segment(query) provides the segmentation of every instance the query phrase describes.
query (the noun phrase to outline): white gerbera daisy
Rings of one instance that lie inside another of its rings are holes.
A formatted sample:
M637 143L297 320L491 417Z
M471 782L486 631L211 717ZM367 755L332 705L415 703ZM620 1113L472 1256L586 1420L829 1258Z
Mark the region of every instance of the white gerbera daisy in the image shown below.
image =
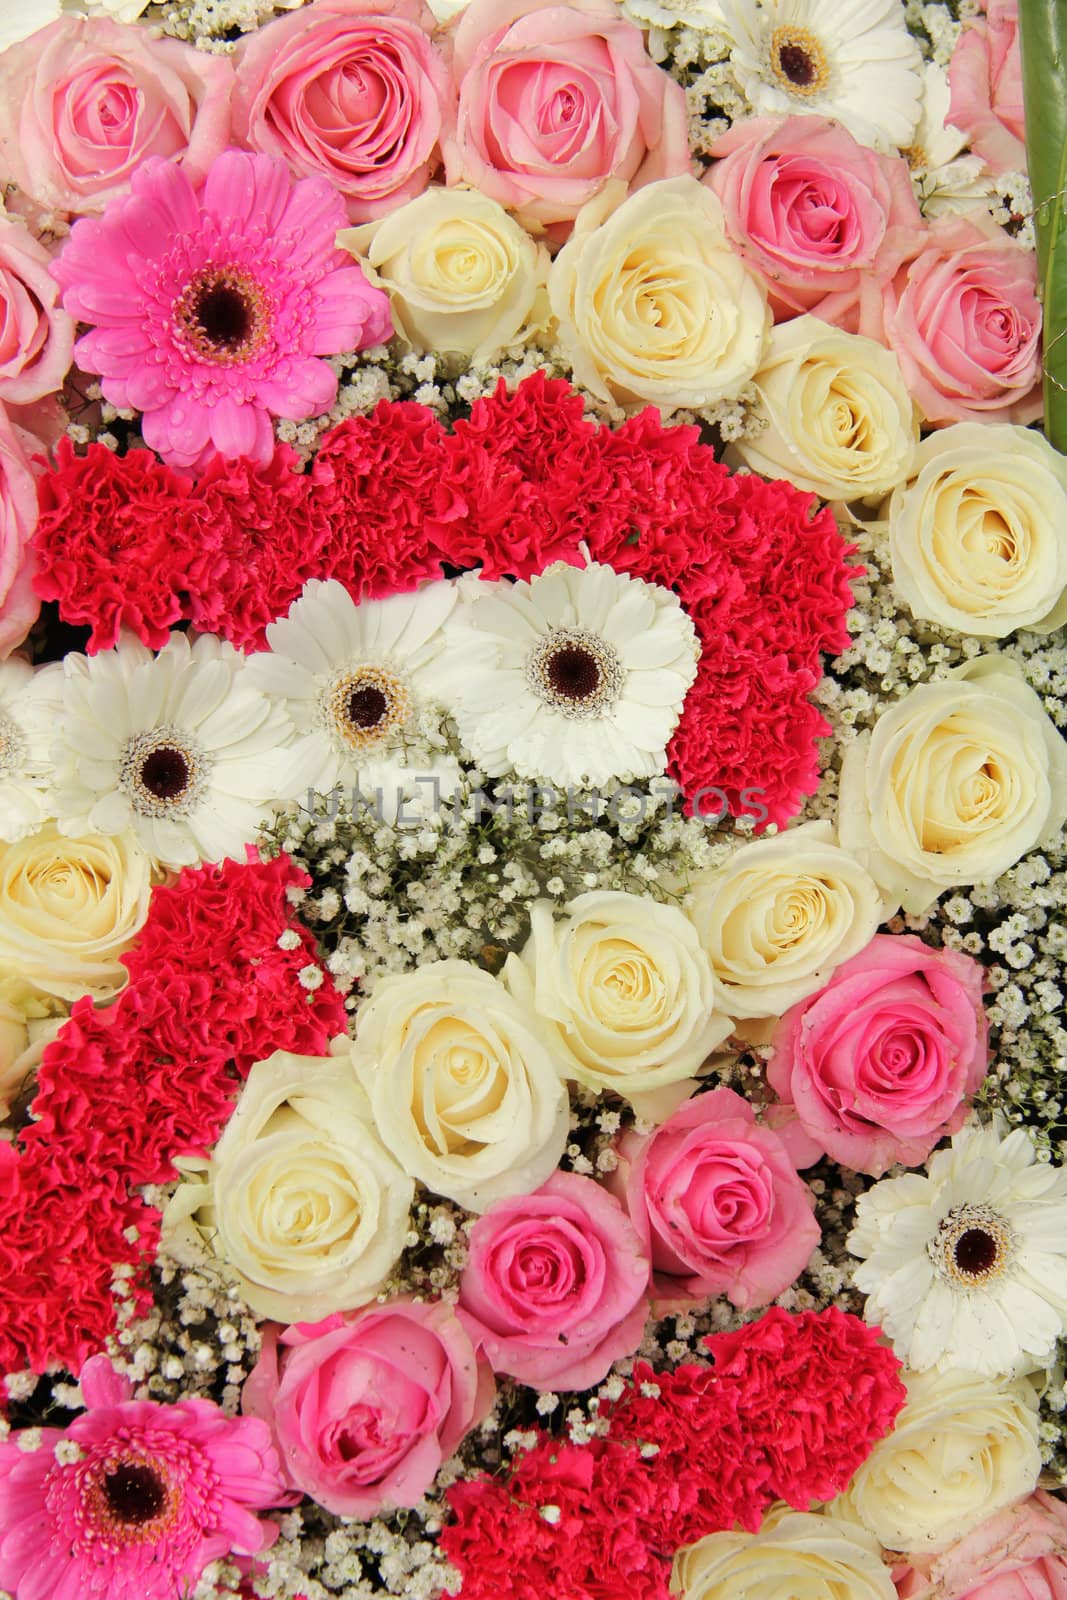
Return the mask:
M480 768L494 778L514 770L519 776L577 785L649 777L664 772L667 745L696 672L699 653L694 627L672 592L595 563L581 569L557 562L532 582L500 583L463 580L463 604L448 627L449 653L442 665L448 676L461 737Z
M419 793L411 788L415 777L436 772L444 779L452 776L430 763L429 753L440 754L442 711L436 669L444 644L443 626L457 599L453 582L432 582L415 593L356 604L342 584L334 580L310 580L285 617L267 627L269 650L248 658L249 682L283 702L295 730L291 743L292 780L296 790L328 793L339 785L353 785L369 801L380 788L386 812L395 811L401 797Z
M624 8L631 17L643 26L653 25L665 29L682 26L698 31L725 33L725 28L723 15L719 0L624 0Z
M921 51L907 29L902 0L720 0L726 23L735 45L730 58L739 85L757 114L806 112L837 119L861 142L885 149L909 147L920 115Z
M933 1155L926 1178L916 1173L880 1182L859 1198L856 1224L846 1242L852 1253L865 1259L855 1273L855 1284L867 1294L866 1319L885 1328L899 1357L914 1371L955 1366L988 1375L1026 1372L1050 1363L1057 1338L1067 1330L1067 1171L1037 1162L1035 1147L1025 1130L1017 1129L1001 1140L992 1129L971 1128L956 1135L950 1148Z
M53 774L50 751L58 716L63 674L59 663L36 669L20 658L14 657L0 663L0 839L11 843L31 834L52 816L50 792Z
M967 137L947 121L951 98L947 71L933 61L924 63L922 113L911 145L902 152L908 161L916 194L924 216L964 213L978 206L987 206L995 191L988 169L979 157L964 153Z
M116 649L89 657L68 655L56 757L57 772L56 813L61 833L133 831L146 852L165 867L178 867L242 854L276 799L288 793L281 784L289 726L283 710L247 682L243 657L231 645L206 634L193 642L176 632L156 657L136 639L124 638Z

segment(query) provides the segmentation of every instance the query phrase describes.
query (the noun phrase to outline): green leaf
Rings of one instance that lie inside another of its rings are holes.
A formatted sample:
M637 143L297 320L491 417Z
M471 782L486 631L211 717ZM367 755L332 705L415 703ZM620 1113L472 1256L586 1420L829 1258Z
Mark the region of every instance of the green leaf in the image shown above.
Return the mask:
M1051 443L1062 452L1067 452L1067 217L1067 0L1019 0L1019 25L1022 60L1028 166L1034 202L1039 290L1043 305L1045 431Z

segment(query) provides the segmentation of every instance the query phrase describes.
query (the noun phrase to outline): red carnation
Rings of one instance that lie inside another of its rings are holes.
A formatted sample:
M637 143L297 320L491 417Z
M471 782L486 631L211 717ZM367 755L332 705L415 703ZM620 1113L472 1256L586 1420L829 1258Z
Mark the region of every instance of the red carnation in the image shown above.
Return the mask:
M638 1452L604 1439L580 1447L545 1437L518 1463L509 1481L482 1478L454 1485L446 1494L456 1519L441 1531L440 1547L462 1573L464 1600L541 1600L546 1595L575 1600L668 1600L669 1561L654 1548L659 1512L655 1487Z
M682 788L692 810L707 817L729 814L756 818L758 832L769 822L782 826L792 818L820 781L816 740L832 730L807 697L818 681L813 671L793 669L785 656L767 656L755 636L737 648L727 637L705 643L695 682L686 697L681 718L668 749L668 770Z
M442 549L451 565L480 568L485 579L534 577L555 560L577 561L578 544L588 533L588 507L596 501L604 474L601 442L608 433L585 418L582 398L562 379L549 379L538 370L509 393L502 378L494 394L474 402L469 420L458 421L447 443L449 469L468 510L465 519L450 527Z
M248 460L227 461L216 455L183 508L183 531L193 551L189 566L189 597L187 615L199 630L217 633L244 650L264 649L266 625L286 613L308 579L322 576L329 525L295 450L278 443L270 460L262 466Z
M843 1490L879 1440L889 1432L907 1397L896 1356L880 1342L880 1330L836 1308L793 1315L777 1307L737 1331L709 1336L705 1341L714 1361L714 1378L719 1384L736 1388L749 1447L764 1457L773 1496L806 1511L812 1501L828 1502Z
M171 625L182 618L191 552L178 512L191 488L191 480L161 464L150 450L132 450L121 458L101 444L90 444L85 456L77 456L68 437L57 443L57 468L44 474L39 483L40 518L32 542L39 562L33 588L42 599L58 601L61 618L68 623L91 626L88 653L115 647L121 629L128 629L154 650L165 645Z
M709 1534L738 1527L757 1532L762 1513L773 1497L766 1485L766 1468L760 1453L751 1448L737 1390L721 1384L709 1366L686 1363L671 1371L656 1372L645 1362L637 1362L626 1392L610 1412L610 1437L648 1454L638 1457L655 1494L656 1520L646 1533L657 1549L670 1558L675 1550Z
M451 527L467 510L452 480L443 431L434 413L417 403L381 401L371 415L346 420L325 434L311 470L312 490L317 507L327 518L327 534L317 576L340 580L357 602L409 591L425 581L440 577L442 552L449 547Z
M347 1018L343 1000L328 975L317 989L309 991L299 983L298 972L318 960L313 936L295 920L288 892L306 887L311 880L284 855L262 862L252 857L246 864L230 860L182 872L175 884L154 890L149 916L134 948L123 959L142 1004L158 1004L160 1016L175 1011L175 998L182 996L181 1023L227 1057L243 1077L254 1062L280 1049L308 1055L325 1055L331 1038L345 1031Z

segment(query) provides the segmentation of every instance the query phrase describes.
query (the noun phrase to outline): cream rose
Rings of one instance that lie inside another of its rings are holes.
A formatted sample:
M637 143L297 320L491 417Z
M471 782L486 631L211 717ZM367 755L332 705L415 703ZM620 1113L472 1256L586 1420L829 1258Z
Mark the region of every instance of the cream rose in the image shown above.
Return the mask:
M872 733L859 736L846 750L841 773L838 826L840 843L865 865L876 882L911 914L922 913L948 887L990 882L1044 840L1056 837L1067 815L1067 747L1046 715L1039 699L1008 658L990 654L970 661L944 679L918 686L881 714Z
M373 282L389 293L395 332L417 351L444 351L475 362L490 362L548 320L546 281L550 256L497 202L475 191L433 187L379 221L339 232L336 243L355 254Z
M415 1184L383 1148L375 1131L366 1097L353 1075L348 1057L312 1058L279 1051L252 1067L233 1112L207 1164L182 1162L186 1175L163 1214L163 1243L174 1258L194 1264L213 1257L230 1272L246 1302L258 1315L287 1323L310 1322L364 1305L376 1295L404 1248Z
M826 1515L862 1523L888 1550L929 1553L942 1550L994 1513L1033 1491L1041 1468L1036 1397L1030 1380L991 1379L956 1369L904 1375L909 1397L891 1433L880 1441L854 1476L847 1492L828 1506Z
M153 878L153 865L131 835L64 837L50 824L16 843L0 844L0 967L36 991L70 1001L89 993L97 1002L109 999L125 986L128 974L120 959L145 921Z
M813 1600L897 1600L891 1574L871 1536L859 1527L847 1528L817 1514L770 1511L757 1534L726 1532L712 1534L675 1554L670 1586L671 1593L685 1600Z
M770 478L788 478L798 487L832 501L879 500L909 475L919 437L919 420L895 355L873 340L839 330L813 316L805 315L773 328L766 354L753 380L759 396L758 414L766 424L760 433L735 443L732 450L745 466Z
M352 1055L357 1075L368 1093L380 1138L404 1169L432 1190L479 1214L500 1198L535 1191L556 1168L566 1142L570 1109L564 1083L534 1025L498 979L460 959L433 962L410 973L384 978L358 1012Z
M45 1046L53 1039L67 1017L42 1014L45 1007L23 994L14 999L5 992L0 998L0 1139L11 1138L13 1133L2 1126L12 1106L36 1071Z
M864 948L895 907L885 901L868 872L848 852L838 847L829 821L813 821L772 837L742 845L725 865L694 878L689 914L712 965L716 1004L733 1019L775 1017L825 985L836 968Z
M614 182L579 212L572 235L552 264L548 282L551 307L559 323L558 339L579 383L601 398L627 405L702 406L737 393L759 367L770 323L765 289L727 240L718 197L692 177L681 177L648 184L618 204L626 188Z
M612 1090L627 1098L659 1090L693 1074L732 1031L731 1020L715 1008L711 966L690 920L677 908L624 892L596 890L575 899L565 908L565 920L556 923L550 905L541 901L532 908L530 937L520 956L508 957L504 978L525 1009L538 1018L562 1073L592 1088Z
M934 432L921 444L912 468L912 481L895 489L888 508L888 529L894 584L913 616L980 637L999 638L1021 627L1047 631L1067 623L1067 463L1041 434L1020 426L965 422Z

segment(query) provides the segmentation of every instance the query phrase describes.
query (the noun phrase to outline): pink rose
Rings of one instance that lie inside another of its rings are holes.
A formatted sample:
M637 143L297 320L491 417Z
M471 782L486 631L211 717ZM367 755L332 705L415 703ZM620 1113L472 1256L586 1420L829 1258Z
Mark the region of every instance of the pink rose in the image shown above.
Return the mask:
M36 483L29 458L40 449L39 442L16 423L8 410L0 403L0 661L24 641L39 613L40 603L31 584L36 561L29 542L38 521L38 501Z
M725 1294L742 1310L767 1304L792 1283L805 1266L820 1237L811 1192L799 1178L783 1140L768 1128L758 1125L750 1105L730 1089L720 1088L692 1097L648 1137L626 1132L619 1143L620 1164L610 1179L614 1192L621 1193L634 1225L652 1256L654 1296L663 1302L683 1304Z
M989 216L939 217L929 226L925 246L889 280L871 280L861 311L860 332L887 345L898 357L908 387L927 423L937 426L961 420L1029 423L1041 415L1041 312L1036 296L1035 254L1012 242Z
M726 231L749 266L766 281L776 320L784 320L807 311L851 333L858 328L860 291L866 272L892 273L909 252L914 252L925 226L914 195L908 166L902 158L883 155L857 142L840 124L815 116L742 118L717 142L711 153L719 158L704 179L722 201Z
M690 173L685 92L647 56L642 33L608 0L531 0L473 0L460 17L454 39L454 72L460 89L456 133L444 143L448 184L466 182L514 211L525 225L570 224L579 209L613 177L638 185Z
M59 287L48 272L50 255L20 221L0 221L0 402L23 403L39 400L61 388L71 364L75 327L74 319L58 305Z
M940 1600L1067 1600L1067 1504L1040 1490L1026 1500L994 1515L944 1552L934 1557L911 1557L912 1564L893 1573L901 1600L930 1596Z
M834 1160L858 1172L880 1177L892 1164L920 1165L942 1137L957 1130L964 1120L966 1105L984 1076L988 1061L987 1026L981 998L983 969L977 961L949 949L933 949L913 935L876 935L863 951L839 967L826 988L789 1009L776 1026L767 1078L782 1101L794 1105L802 1127Z
M291 1484L337 1515L368 1519L387 1508L414 1507L467 1433L489 1410L495 1388L487 1368L480 1367L468 1336L449 1304L399 1298L348 1317L336 1314L316 1324L297 1324L280 1333L267 1326L260 1358L243 1388L243 1410L270 1424Z
M235 132L251 149L281 157L298 176L325 176L344 197L353 223L379 217L422 192L439 161L439 142L444 127L451 124L453 95L448 67L430 40L435 18L421 0L317 0L316 4L277 21L247 37L239 48L234 110Z
M460 1317L494 1369L538 1389L584 1390L602 1380L615 1360L632 1353L640 1342L648 1307L649 1259L641 1241L618 1201L591 1179L557 1171L536 1192L493 1204L477 1221L471 1233L469 1259L460 1281Z
M947 121L967 134L972 149L985 161L993 174L1026 170L1025 129L1021 63L1017 32L1018 0L988 0L985 18L975 19L964 26L955 46L949 68L951 99Z
M0 169L41 206L75 213L97 212L128 187L131 174L149 157L182 158L195 184L228 141L232 69L227 61L172 39L154 37L148 29L124 26L104 18L66 16L0 55Z

